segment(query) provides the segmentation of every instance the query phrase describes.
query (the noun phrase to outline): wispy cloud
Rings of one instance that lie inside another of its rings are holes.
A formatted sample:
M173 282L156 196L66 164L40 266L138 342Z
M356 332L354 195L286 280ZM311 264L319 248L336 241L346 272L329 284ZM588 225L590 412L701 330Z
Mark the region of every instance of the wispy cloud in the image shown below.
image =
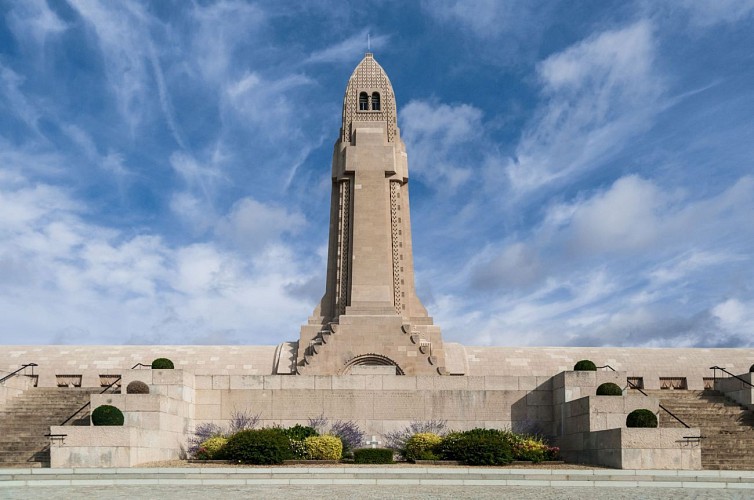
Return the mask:
M306 63L351 63L361 57L368 49L368 40L372 51L378 51L384 47L388 42L390 37L387 35L376 35L366 28L342 41L335 44L314 52L306 59Z
M628 140L649 127L658 108L663 89L662 79L653 65L655 48L652 27L646 22L640 22L623 29L600 33L548 58L538 65L538 70L543 96L542 105L526 128L516 149L515 157L505 168L514 190L524 193L543 185L577 175L593 168L601 161L625 147Z

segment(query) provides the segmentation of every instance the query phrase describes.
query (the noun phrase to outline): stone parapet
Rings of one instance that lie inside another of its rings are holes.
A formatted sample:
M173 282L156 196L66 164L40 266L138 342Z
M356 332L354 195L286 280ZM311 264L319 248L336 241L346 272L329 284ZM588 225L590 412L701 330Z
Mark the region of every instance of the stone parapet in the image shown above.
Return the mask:
M754 387L750 384L754 384L754 373L747 372L742 374L738 375L738 379L734 377L716 378L714 381L714 389L721 392L738 403L745 406L750 410L754 410Z
M680 469L687 470L701 470L701 447L698 439L688 439L700 436L699 429L655 428L651 429L639 428L617 428L598 431L572 434L567 437L568 450L563 453L568 461L605 466L621 469L652 470Z

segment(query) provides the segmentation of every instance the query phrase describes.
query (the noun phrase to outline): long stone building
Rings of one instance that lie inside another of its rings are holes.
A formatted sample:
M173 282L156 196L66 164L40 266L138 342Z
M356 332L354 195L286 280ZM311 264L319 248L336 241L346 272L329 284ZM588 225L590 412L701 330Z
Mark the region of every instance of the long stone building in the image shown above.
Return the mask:
M698 468L712 463L712 450L703 455L705 433L724 431L694 422L678 430L659 404L664 394L687 394L697 402L705 390L718 389L751 410L752 399L750 366L754 364L754 349L707 349L471 347L445 341L415 292L410 220L408 156L397 125L396 98L388 76L371 54L366 54L348 80L343 105L342 126L333 150L328 262L324 295L306 324L301 326L299 339L270 346L4 346L0 352L0 378L17 372L0 383L0 410L28 414L39 399L60 400L60 416L79 408L81 396L94 407L106 403L120 407L126 415L126 425L117 431L85 426L72 427L56 415L34 421L40 427L25 438L32 448L17 447L11 424L0 423L0 447L21 451L0 456L0 464L29 461L65 466L126 466L180 456L196 425L208 422L224 424L238 411L258 415L263 425L293 425L323 415L332 420L353 420L370 435L378 437L417 421L440 420L457 430L486 426L545 433L558 441L568 459L627 468ZM661 416L662 434L638 434L624 427L627 412L644 406ZM624 388L625 397L607 401L595 395L597 385L612 381ZM149 370L140 365L164 356L174 361L176 370ZM588 373L571 372L575 363L583 358L593 360L602 370ZM147 383L151 394L117 393L134 380ZM752 439L750 425L737 438ZM53 436L46 449L44 434Z

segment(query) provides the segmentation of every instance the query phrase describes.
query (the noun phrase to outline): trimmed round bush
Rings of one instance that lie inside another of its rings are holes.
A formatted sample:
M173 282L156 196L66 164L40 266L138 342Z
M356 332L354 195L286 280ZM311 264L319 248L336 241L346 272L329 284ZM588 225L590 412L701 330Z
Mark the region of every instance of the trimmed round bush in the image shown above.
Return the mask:
M109 405L101 405L92 411L91 416L91 421L94 426L122 426L124 423L124 415L119 408Z
M574 371L596 371L597 369L595 363L590 360L579 360L574 366Z
M512 434L508 431L504 431L496 429L484 429L479 428L468 431L448 434L439 447L443 459L459 461L467 465L504 465L510 463L513 459L511 438Z
M170 359L166 358L157 358L152 362L151 369L174 369L174 364Z
M754 364L749 368L749 372L754 372Z
M393 464L393 450L385 448L362 448L354 450L353 454L354 456L354 463L359 464Z
M626 419L626 426L630 428L656 428L658 425L657 417L653 412L647 409L638 409L629 413Z
M126 394L149 394L149 386L145 383L141 381L132 381L127 385L126 390Z
M341 439L335 436L329 435L311 436L304 439L304 445L310 459L315 460L340 460L342 457L343 447Z
M404 455L406 459L410 461L423 460L438 460L440 457L436 450L443 440L439 435L432 433L416 433L406 443Z
M222 436L214 436L200 443L197 453L197 458L211 460L221 458L224 448L229 439Z
M292 458L288 437L279 429L260 429L243 430L231 436L223 449L222 456L226 459L248 464L265 465L280 464L285 460Z
M596 395L609 396L622 396L623 392L621 388L616 383L607 382L602 384L598 387L596 391Z

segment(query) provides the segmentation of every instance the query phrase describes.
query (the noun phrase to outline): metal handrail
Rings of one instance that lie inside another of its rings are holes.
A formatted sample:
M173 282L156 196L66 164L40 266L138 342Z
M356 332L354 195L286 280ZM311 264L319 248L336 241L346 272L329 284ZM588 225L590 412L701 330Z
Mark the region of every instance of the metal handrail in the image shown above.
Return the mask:
M32 376L33 374L33 368L39 365L35 363L29 363L27 364L21 365L21 367L5 376L0 379L0 384L11 378L16 375L20 372L24 370L28 367L32 367Z
M718 366L714 366L709 368L713 370L713 376L716 381L716 370L720 370L725 373L737 379L747 385L754 388L754 384L751 383L740 377L736 375L735 375L724 368Z
M598 366L596 367L597 369L608 368L614 372L617 371L614 368L607 364L603 366Z
M663 410L680 423L686 428L692 428L684 422L661 404L658 403L659 408ZM631 381L627 380L627 384L632 388L637 390L645 396L649 397L649 395Z
M78 414L85 409L91 405L91 401L89 401L78 409L59 425L63 426L71 420ZM103 394L119 382L120 382L123 376L118 376L115 380L102 390L99 394ZM138 363L130 369L134 369L140 366L147 366L151 367L151 365L147 365L142 363Z

